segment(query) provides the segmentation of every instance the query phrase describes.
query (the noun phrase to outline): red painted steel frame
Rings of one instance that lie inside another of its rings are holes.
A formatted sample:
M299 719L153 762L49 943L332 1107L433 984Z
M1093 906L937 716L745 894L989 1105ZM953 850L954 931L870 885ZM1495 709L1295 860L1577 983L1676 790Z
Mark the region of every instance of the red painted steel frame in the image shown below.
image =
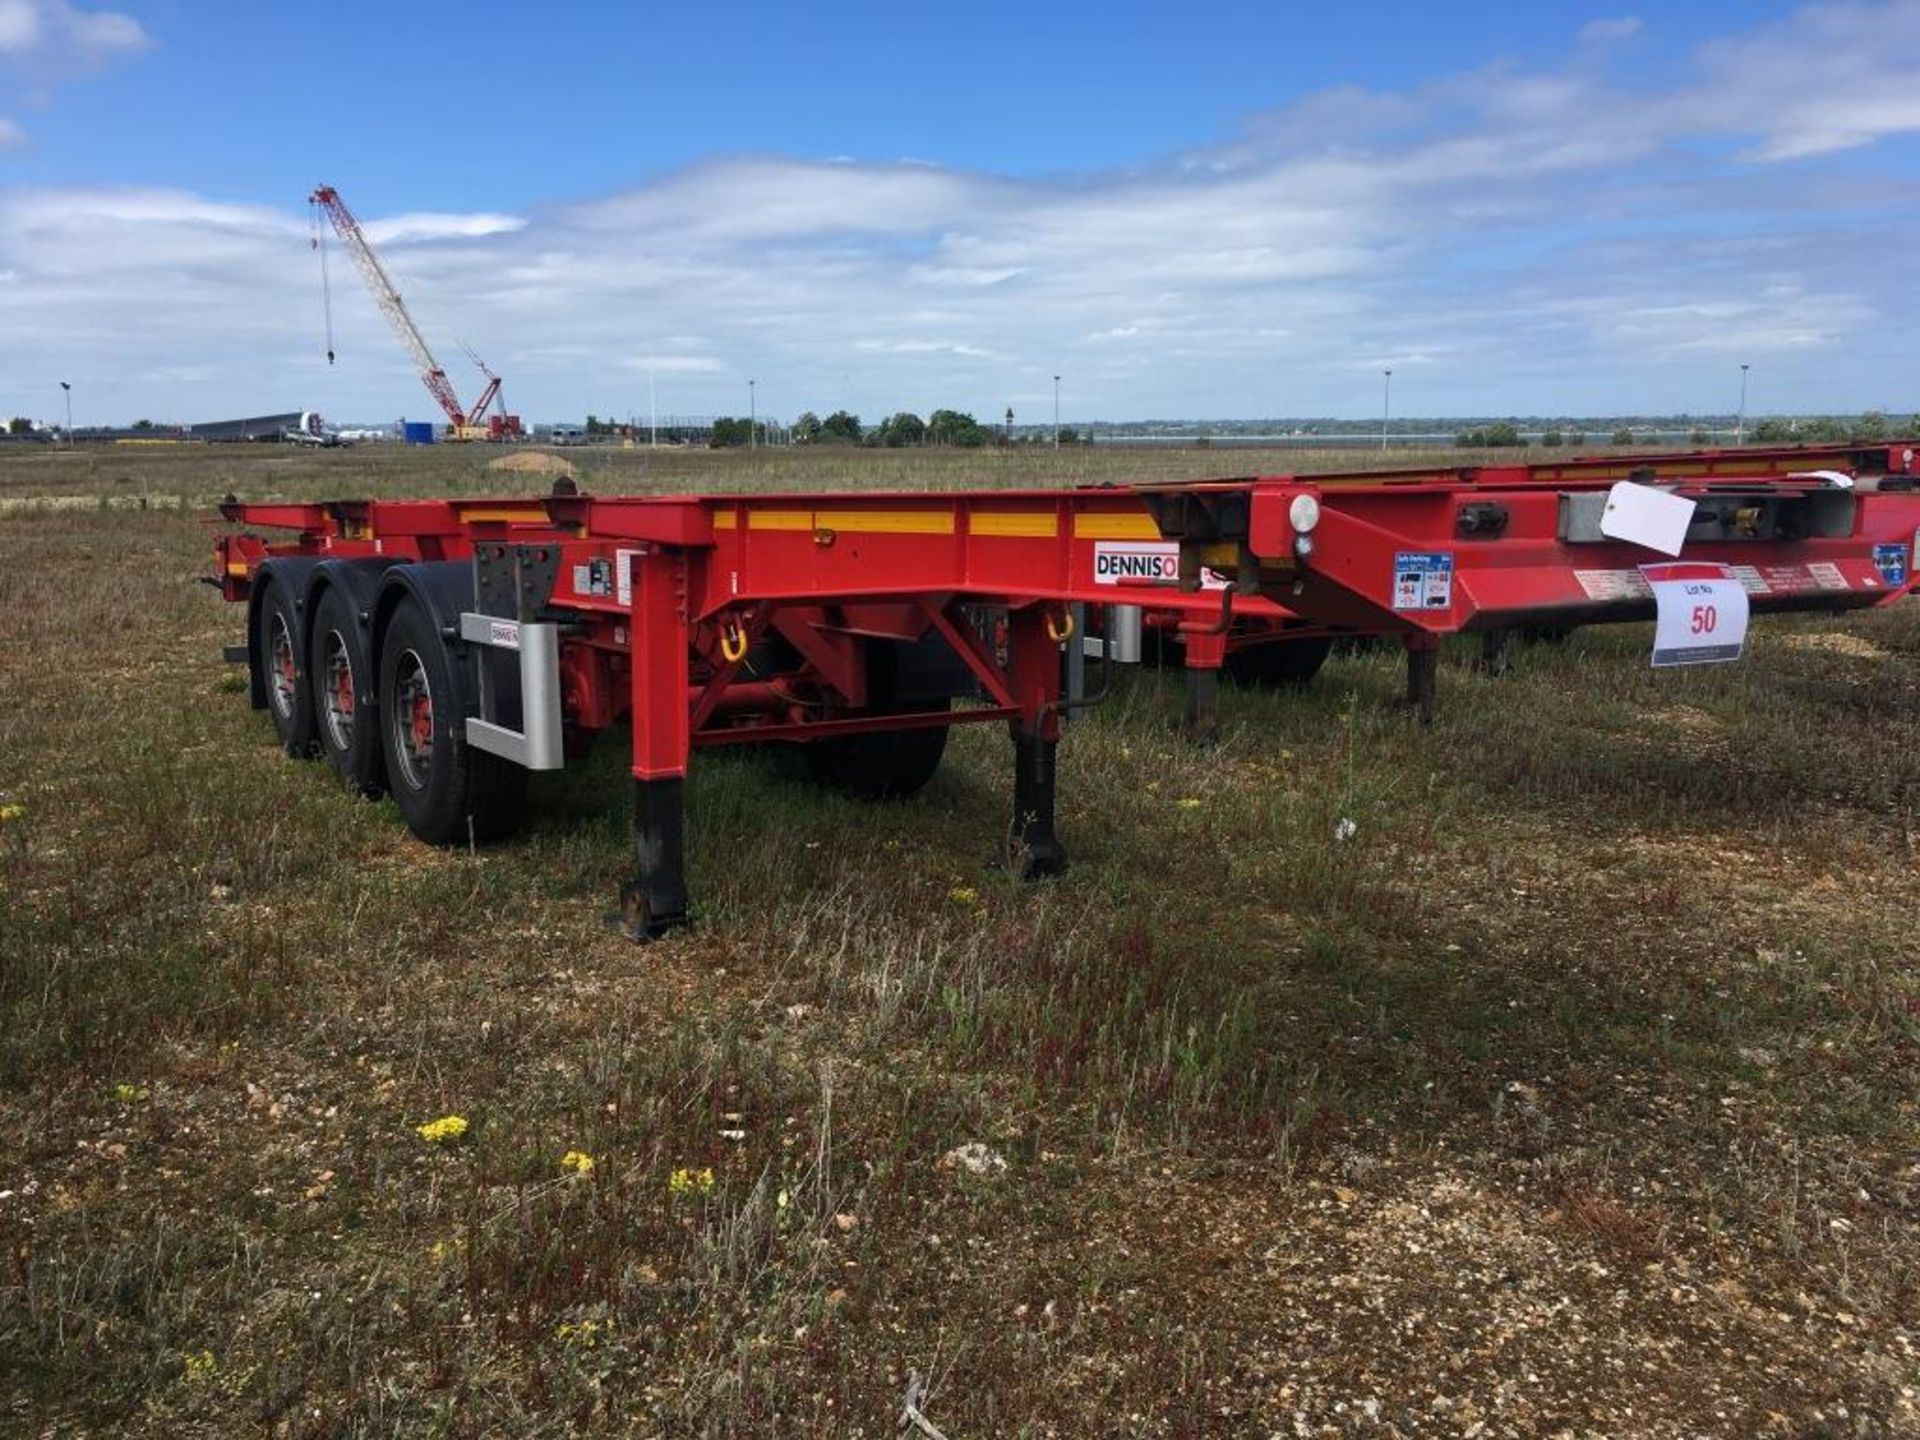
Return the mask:
M1642 618L1652 607L1638 568L1653 553L1601 535L1603 492L1625 478L1695 499L1686 557L1735 566L1757 611L1882 605L1914 589L1920 514L1914 447L1902 444L1309 476L1120 489L599 499L563 493L544 498L223 505L227 521L295 533L285 544L237 533L217 541L223 595L245 601L262 564L287 556L459 562L504 552L558 564L536 616L567 626L559 654L562 722L576 735L631 720L638 869L622 896L622 929L646 939L686 920L681 784L692 745L759 739L800 740L1007 719L1016 762L1009 857L1026 876L1057 874L1067 861L1053 830L1055 755L1061 720L1059 649L1074 606L1140 605L1184 637L1187 663L1204 679L1250 634L1395 633L1408 648L1409 692L1423 718L1431 713L1437 644L1446 632ZM869 692L868 645L938 636L976 682L984 703L950 711L944 702L905 713ZM761 671L754 647L779 640L798 662ZM1446 577L1411 603L1402 578L1409 567ZM980 607L1005 612L1005 630L986 636L976 622Z

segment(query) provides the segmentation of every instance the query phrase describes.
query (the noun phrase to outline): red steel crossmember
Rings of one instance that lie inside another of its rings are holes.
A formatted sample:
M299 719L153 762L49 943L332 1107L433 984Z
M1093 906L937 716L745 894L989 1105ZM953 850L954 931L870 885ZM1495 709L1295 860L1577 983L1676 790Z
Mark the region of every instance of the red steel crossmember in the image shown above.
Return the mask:
M681 791L693 745L807 740L1005 719L1016 751L1010 854L1027 874L1055 874L1066 862L1052 824L1062 708L1060 652L1075 607L1139 606L1150 626L1178 639L1197 686L1189 717L1210 723L1213 676L1233 649L1286 636L1395 635L1408 648L1410 697L1430 715L1439 638L1448 633L1647 618L1654 602L1637 566L1658 556L1607 533L1602 514L1618 481L1665 490L1694 501L1686 558L1732 566L1756 611L1854 608L1887 603L1912 589L1920 510L1915 447L1903 442L1253 479L1130 488L598 498L567 493L532 499L455 499L223 505L228 521L296 533L286 544L238 533L218 540L223 595L247 601L265 565L335 560L376 568L390 587L410 569L472 565L481 553L536 553L554 565L529 617L558 622L561 706L570 739L630 719L639 867L623 906L628 931L646 936L685 917ZM975 700L954 710L875 691L874 649L932 642L975 687Z

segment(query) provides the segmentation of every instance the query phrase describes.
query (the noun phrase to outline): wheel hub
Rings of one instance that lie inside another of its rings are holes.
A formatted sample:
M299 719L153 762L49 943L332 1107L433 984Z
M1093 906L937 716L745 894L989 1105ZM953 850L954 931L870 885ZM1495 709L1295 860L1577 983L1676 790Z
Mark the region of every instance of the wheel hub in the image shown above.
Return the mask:
M329 631L325 643L325 712L330 736L336 749L343 751L352 748L356 710L356 682L344 637L337 631Z
M433 696L425 667L416 651L408 650L400 658L395 677L391 727L394 754L405 782L414 790L425 789L431 770L435 740Z
M276 709L282 716L290 716L293 711L296 686L296 671L292 638L284 615L276 612L272 617L269 645L270 653L270 694Z

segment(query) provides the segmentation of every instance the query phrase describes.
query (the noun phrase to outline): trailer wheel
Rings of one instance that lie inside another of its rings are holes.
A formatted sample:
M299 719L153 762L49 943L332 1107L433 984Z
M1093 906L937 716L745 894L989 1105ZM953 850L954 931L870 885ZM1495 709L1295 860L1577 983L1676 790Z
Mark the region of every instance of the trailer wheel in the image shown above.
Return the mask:
M379 725L389 790L410 830L421 840L435 845L503 839L517 828L524 798L526 770L501 758L472 748L454 729L465 718L463 691L457 688L452 659L445 640L414 599L400 602L386 629L380 649Z
M922 789L936 773L947 744L949 727L943 726L871 732L812 741L801 747L807 774L814 781L867 800L906 797Z
M1306 685L1317 673L1331 652L1332 637L1275 640L1228 652L1225 669L1235 682L1243 686L1262 688Z
M300 658L299 621L292 598L283 584L270 584L257 609L254 659L260 670L269 714L286 753L297 758L309 758L315 750L315 725L308 673Z
M312 678L318 746L336 773L361 795L376 796L385 789L385 773L372 671L365 634L345 593L336 587L326 589L312 616L309 673Z

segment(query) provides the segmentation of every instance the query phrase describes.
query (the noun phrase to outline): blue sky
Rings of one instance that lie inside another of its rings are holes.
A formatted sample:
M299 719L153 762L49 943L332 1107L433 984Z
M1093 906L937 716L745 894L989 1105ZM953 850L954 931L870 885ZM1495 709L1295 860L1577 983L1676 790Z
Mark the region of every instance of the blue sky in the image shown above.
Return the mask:
M645 412L649 376L663 411L742 410L749 376L774 414L846 404L869 415L943 405L1042 419L1058 371L1069 418L1373 413L1387 365L1402 414L1729 409L1743 360L1754 365L1755 409L1920 407L1906 336L1915 265L1897 238L1915 219L1920 4L1619 6L1243 5L917 7L857 5L694 7L447 5L0 2L0 410L48 415L47 379L71 376L95 419L191 418L300 405L346 420L426 414L425 394L351 273L335 273L339 364L326 366L304 195L319 180L337 185L368 225L456 384L472 390L461 340L505 374L514 406L540 419Z

